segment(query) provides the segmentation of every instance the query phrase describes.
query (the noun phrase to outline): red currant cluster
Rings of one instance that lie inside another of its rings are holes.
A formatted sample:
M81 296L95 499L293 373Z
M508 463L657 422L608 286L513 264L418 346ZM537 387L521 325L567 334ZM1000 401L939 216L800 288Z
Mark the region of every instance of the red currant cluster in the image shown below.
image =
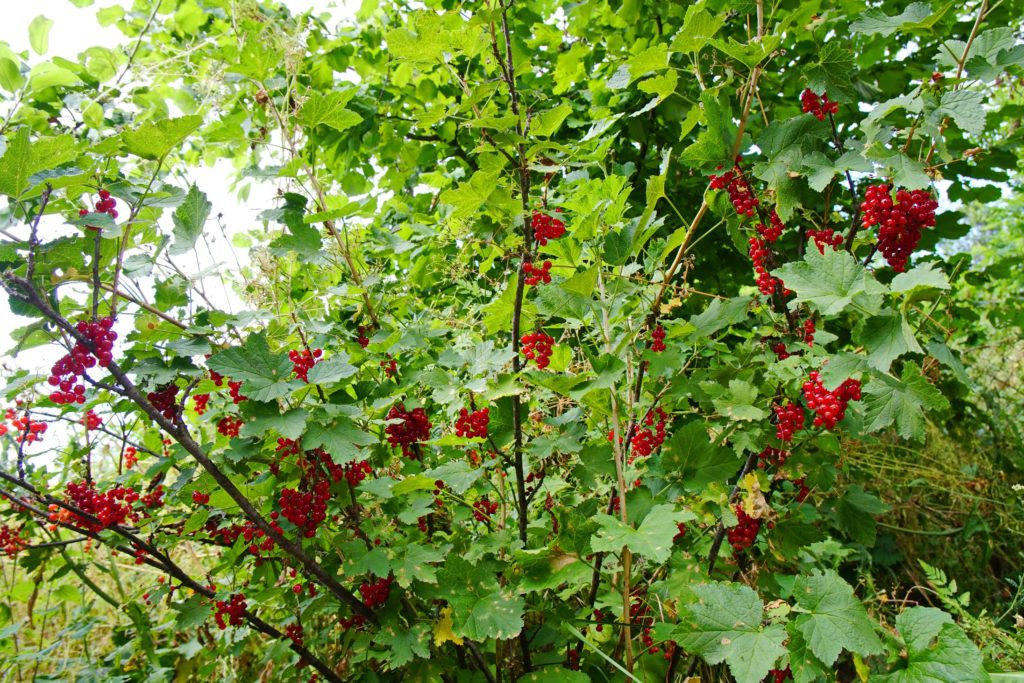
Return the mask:
M245 423L240 417L228 415L221 418L217 424L217 429L219 433L230 438L238 437L241 426Z
M192 498L193 502L199 505L205 505L209 503L210 499L210 494L202 492L198 490L194 490L192 493Z
M285 627L285 637L287 638L300 647L304 646L304 642L303 638L304 634L304 630L302 626L298 624L290 624ZM301 585L299 585L300 591L301 593Z
M176 404L176 396L179 391L179 387L172 382L154 391L147 394L147 399L153 406L157 410L168 420L176 421L178 417L178 408Z
M785 342L779 341L772 346L772 350L776 355L778 360L784 360L790 357L791 355L788 351Z
M766 680L767 683L784 683L788 680L793 680L791 669L787 666L786 668L781 670L777 669L773 669L770 671Z
M832 229L808 229L805 236L808 240L813 239L816 246L821 254L824 254L825 246L831 246L834 250L838 250L842 247L844 240L842 233Z
M456 434L461 437L472 438L487 438L488 434L489 416L489 408L485 408L471 412L465 408L460 409L460 415L455 425Z
M66 485L65 494L68 501L80 510L93 516L99 520L99 525L75 516L75 522L84 528L95 531L114 525L119 525L130 519L134 520L136 516L132 511L131 505L141 497L133 488L117 486L105 492L97 492L94 483L78 482L70 482ZM51 514L51 521L58 520Z
M165 492L163 485L161 484L155 487L151 492L144 495L139 499L147 509L162 507L164 503L163 497Z
M641 641L647 649L648 654L656 654L661 650L654 643L652 635L652 631L654 624L654 620L649 607L643 598L643 589L639 589L630 607L630 623L642 628L641 635Z
M13 558L23 549L27 546L27 541L22 537L20 529L15 529L4 525L0 527L0 550L9 558Z
M601 609L594 609L593 614L593 618L596 622L595 631L602 632L604 628L605 623L611 623L613 617L609 614L605 614Z
M891 187L884 183L868 187L861 208L863 213L862 222L865 229L878 224L878 249L892 268L898 272L904 271L910 255L919 242L923 228L935 226L935 212L939 204L927 190L920 189L911 191L901 189L897 191L895 203L891 196Z
M648 412L643 421L643 425L637 431L632 438L631 442L632 452L629 458L630 465L638 457L648 457L663 444L666 437L666 427L668 416L659 406Z
M369 327L360 325L357 329L357 342L361 347L365 349L369 345L370 341L368 334L372 331Z
M294 489L287 488L283 489L278 501L283 516L302 531L305 537L310 538L314 536L318 527L326 518L327 501L331 498L329 481L321 480L315 483L312 490L304 493Z
M103 420L91 409L82 417L82 423L86 428L87 431L92 431L98 429L103 424Z
M197 415L202 415L206 412L209 399L210 399L210 394L206 393L207 394L197 394L193 395L194 403L194 407Z
M749 254L754 266L754 270L757 275L756 281L759 289L765 296L772 296L778 288L782 286L782 281L772 276L768 270L768 262L771 256L771 251L767 242L759 238L751 237L749 241Z
M372 474L372 467L368 461L363 460L361 461L351 462L345 465L343 469L343 474L351 488L355 489L362 481Z
M760 236L770 243L774 243L781 235L785 227L781 220L774 209L772 209L769 218L770 225L766 226L762 223L758 223L756 230Z
M386 578L380 578L373 582L365 581L360 585L359 590L363 603L367 608L372 609L384 604L388 599L393 578L389 576Z
M738 520L737 526L730 528L727 533L728 540L734 551L739 552L751 547L754 543L761 526L761 520L751 517L745 513L741 505L735 505L734 510Z
M70 353L65 355L52 366L48 382L49 386L58 387L50 395L51 401L58 404L85 403L85 386L77 379L84 376L86 370L95 366L108 367L112 359L113 342L117 339L117 333L112 330L114 322L111 317L105 317L96 322L79 321L76 325L76 330L87 338L88 344L77 341Z
M859 380L849 378L833 391L828 391L820 381L818 372L814 371L809 374L809 380L803 384L803 394L809 408L816 413L813 421L814 427L823 427L827 429L833 429L837 423L843 420L847 406L850 401L859 401L861 397L861 386Z
M319 360L322 356L323 352L320 348L310 351L308 348L300 352L296 350L289 351L289 358L293 364L293 372L297 378L308 383L308 372Z
M241 394L242 381L228 381L229 390L229 394L234 404L239 404L244 401L249 400L247 396Z
M105 213L116 219L118 216L118 212L116 209L116 200L112 198L109 191L102 188L98 190L99 201L95 203L94 213ZM79 210L79 216L84 216L91 212L84 208ZM86 226L89 230L99 231L100 228L93 226Z
M575 671L580 671L580 652L569 645L566 652L566 657L565 668Z
M782 467L790 456L789 451L782 450L771 447L767 447L758 454L758 464L761 469L765 469L770 466L777 467ZM801 410L801 420L803 416Z
M804 413L802 407L797 403L790 402L784 406L775 406L774 410L777 420L777 436L781 441L788 442L792 441L793 435L804 428Z
M673 538L673 543L679 542L681 540L686 536L687 528L685 522L678 522L677 525L677 531Z
M226 629L228 624L233 625L241 625L244 621L244 614L246 607L245 598L243 594L235 594L230 597L228 601L216 601L216 606L215 619L218 627L222 630ZM225 616L229 619L225 622Z
M806 484L805 477L801 477L801 478L793 480L793 484L797 487L795 498L796 502L803 502L809 496L811 489Z
M525 285L535 286L542 283L547 284L551 282L550 270L552 266L551 261L547 260L539 267L535 267L532 263L528 261L523 264L523 270L525 277Z
M491 516L497 512L499 505L497 501L492 502L487 497L483 497L473 503L473 513L474 519L481 522L485 522L489 520Z
M800 96L803 113L810 113L823 122L827 114L838 114L838 103L830 100L824 91L820 97L810 89L806 88Z
M545 369L549 364L549 360L553 349L554 339L542 331L535 332L526 334L521 337L522 351L523 355L529 360L534 360L538 369Z
M815 333L816 333L816 325L813 318L809 318L804 321L803 327L804 337L804 342L809 346L813 346Z
M396 360L388 358L390 359L381 360L379 365L383 370L386 377L392 379L396 377L398 372L397 364Z
M424 409L418 408L408 412L402 402L392 407L387 415L387 420L391 423L386 426L385 431L389 444L393 447L401 445L403 456L414 460L419 459L418 443L429 439L432 425Z
M43 435L47 430L48 426L47 423L33 420L27 414L20 416L12 409L5 410L5 420L10 421L10 429L20 434L15 440L19 443L30 443L42 441ZM0 437L8 433L9 427L5 424L0 424Z
M124 453L124 457L125 467L131 470L138 461L137 450L134 446L126 446Z
M732 169L720 175L710 175L710 188L716 190L726 189L731 203L738 216L754 217L759 203L750 186L745 179L739 165L740 157L736 158L736 163Z
M542 246L546 246L549 240L560 238L565 233L566 229L564 222L557 218L548 215L539 211L534 211L532 215L531 224L536 242ZM561 209L555 209L556 213L561 213Z
M651 340L649 343L649 347L654 352L660 352L665 351L667 347L664 342L666 335L664 328L659 323L651 332Z

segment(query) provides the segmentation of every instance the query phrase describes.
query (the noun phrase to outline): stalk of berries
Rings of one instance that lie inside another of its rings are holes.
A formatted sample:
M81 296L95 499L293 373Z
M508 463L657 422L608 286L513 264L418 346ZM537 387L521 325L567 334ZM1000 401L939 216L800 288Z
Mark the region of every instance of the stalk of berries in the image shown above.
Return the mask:
M863 228L878 226L878 238L877 247L891 267L898 272L904 272L910 256L920 240L923 228L935 226L935 211L938 207L938 203L927 190L920 189L911 191L901 189L896 192L895 203L891 197L892 188L884 183L868 187L861 205Z
M197 415L203 415L206 411L208 402L210 398L210 394L206 393L206 394L193 394L194 403L194 407Z
M821 121L825 119L828 114L838 114L838 102L830 101L825 92L822 93L820 97L809 88L802 92L801 97L802 111L805 113L810 113Z
M482 522L487 522L493 514L497 512L499 505L497 501L492 502L486 496L477 500L473 504L473 515L475 520Z
M761 526L761 520L751 517L745 513L741 505L738 504L733 508L738 520L737 526L730 528L727 534L728 540L734 551L739 552L745 550L753 545Z
M301 351L293 350L289 351L289 358L293 364L293 372L297 378L308 384L308 372L319 360L323 355L322 349L317 348L311 351L307 349Z
M403 456L414 460L419 459L418 450L418 443L429 439L432 425L423 408L418 408L408 412L402 402L391 407L386 419L391 423L386 426L385 431L389 444L393 447L398 446L402 448Z
M666 346L664 342L666 335L664 328L659 324L651 332L651 340L649 343L649 347L654 352L658 353L666 350Z
M488 434L489 416L489 408L485 408L471 412L463 407L460 411L460 416L456 422L455 427L456 434L461 437L472 438L487 438Z
M758 464L761 469L765 469L770 466L778 468L783 466L789 457L790 453L789 451L777 449L773 447L765 447L757 456L758 460Z
M116 207L116 200L112 198L109 191L102 188L98 190L99 201L95 202L95 207L93 213L104 213L109 215L115 219L119 216ZM84 216L91 212L87 209L79 209L79 217ZM86 226L89 230L100 231L101 229L96 226Z
M672 540L674 544L680 541L686 536L687 528L685 522L678 522L677 525L677 531Z
M784 225L774 209L772 209L769 216L769 226L766 226L762 223L757 223L756 230L767 242L774 243L780 237L785 226Z
M220 419L217 424L217 429L219 433L230 438L238 437L241 426L245 423L240 417L227 415Z
M198 490L194 490L192 493L192 501L198 505L205 505L209 503L210 499L210 494L202 492Z
M632 438L631 442L632 452L629 458L630 465L638 457L647 457L664 443L666 436L666 427L668 416L659 406L648 413L643 421L643 425Z
M785 342L779 341L772 346L772 350L776 355L778 360L784 360L790 357L791 355L788 351Z
M345 465L343 470L344 476L350 486L354 489L365 479L372 473L372 467L368 461L362 461L350 462Z
M104 492L97 491L93 482L88 483L84 482L69 482L65 488L65 498L77 508L99 519L99 525L75 515L75 522L84 528L95 531L114 525L119 525L130 519L135 520L137 516L132 510L132 506L141 496L131 487L116 486ZM51 514L51 521L57 521L57 517Z
M300 647L304 646L304 642L303 638L304 634L304 630L302 626L298 624L290 624L285 627L285 637L289 639L294 643ZM301 593L301 584L299 587Z
M92 431L98 429L103 424L103 420L91 409L83 416L82 422L85 426L87 431Z
M398 372L397 363L395 359L388 358L380 361L379 365L383 370L386 377L392 379L396 377Z
M809 240L813 239L815 245L818 249L820 254L824 254L826 246L831 246L834 251L840 249L844 242L844 238L843 234L832 229L808 229L805 237Z
M386 578L381 578L373 582L365 581L359 586L359 592L363 600L363 603L367 608L372 609L384 604L388 599L393 578L390 575Z
M176 397L179 391L179 387L172 382L156 390L147 394L147 399L163 416L169 420L176 421L178 417L178 408L176 404Z
M304 492L287 488L283 489L278 501L283 516L302 531L305 537L310 538L314 536L319 525L326 520L326 514L327 504L330 498L330 486L328 480L318 480L311 491Z
M17 530L5 525L0 526L0 551L7 555L8 558L13 558L29 544L22 536L22 532L19 528Z
M216 611L214 616L218 627L222 630L226 629L228 624L233 625L241 625L244 621L244 614L246 607L245 598L242 593L232 595L227 601L216 601Z
M564 222L559 219L535 210L532 215L531 222L531 227L534 232L534 238L537 243L542 246L546 246L549 240L556 239L564 235L566 228ZM561 209L555 209L556 213L561 213Z
M361 347L365 349L369 345L370 341L368 335L372 329L368 327L361 325L357 327L357 342Z
M748 240L749 249L748 253L753 263L754 269L757 276L756 281L759 289L765 296L772 296L776 290L782 287L783 282L769 273L767 265L771 255L771 251L766 241L756 237L752 237Z
M229 394L234 404L238 404L249 399L246 395L241 394L242 381L228 381L229 390Z
M788 665L785 669L773 669L769 672L767 680L766 678L767 683L784 683L789 680L793 680L791 669Z
M526 358L535 362L538 369L545 369L549 364L549 360L552 353L554 343L554 339L542 331L535 332L526 334L521 337L521 342L522 346L521 351Z
M834 391L828 391L820 381L818 372L814 371L809 374L809 380L803 384L803 394L809 408L816 413L813 421L814 427L822 427L832 430L836 424L844 419L847 406L850 401L859 401L861 397L861 386L859 380L853 379L848 379Z
M112 360L112 348L118 334L112 330L114 322L111 317L105 317L95 322L79 321L76 325L76 330L87 338L88 344L77 341L70 353L65 355L52 366L48 384L56 389L50 394L51 401L58 404L85 403L85 385L78 379L85 376L86 370L96 366L107 367Z
M816 331L816 326L813 318L809 318L803 323L804 342L809 346L813 346L814 342L814 338Z
M124 453L124 457L125 467L131 470L138 461L137 450L134 446L126 446Z
M738 215L742 217L754 217L759 203L750 186L745 179L739 165L741 158L737 156L734 168L720 175L710 175L710 188L717 190L725 189L728 193L731 204Z
M784 442L788 442L792 441L793 435L804 428L804 421L805 419L803 409L798 403L790 402L784 406L775 406L774 410L777 419L776 432L779 439Z
M524 262L523 267L523 271L525 276L525 285L536 286L542 283L547 284L551 282L550 270L552 266L551 261L545 260L540 267L535 266L529 261Z

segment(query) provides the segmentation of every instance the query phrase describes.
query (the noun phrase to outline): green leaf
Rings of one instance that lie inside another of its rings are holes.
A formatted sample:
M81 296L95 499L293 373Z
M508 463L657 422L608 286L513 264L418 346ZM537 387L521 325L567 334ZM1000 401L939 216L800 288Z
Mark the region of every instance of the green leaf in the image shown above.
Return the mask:
M752 298L744 296L727 299L714 299L705 311L690 318L689 322L695 329L693 336L697 338L708 337L729 326L744 321L748 316L748 308Z
M604 354L593 361L594 369L598 374L597 378L584 382L569 392L569 396L578 401L592 391L610 389L624 374L626 366L624 362L618 358L609 354Z
M194 595L180 603L174 603L170 606L178 613L175 624L175 627L180 630L184 630L194 628L205 623L212 613L212 606L207 599L199 595Z
M766 676L786 650L783 644L787 637L785 629L776 623L762 628L763 604L754 591L743 585L718 583L693 586L692 591L700 601L684 606L685 615L672 634L672 639L687 651L701 655L710 665L726 662L737 683L758 683Z
M900 313L888 311L883 314L870 317L864 320L858 331L857 342L865 347L867 351L866 359L870 366L882 372L887 372L895 359L908 352L923 353L906 318Z
M8 139L8 144L4 154L0 159L0 193L17 198L35 185L31 180L32 176L41 172L52 169L75 158L78 154L72 135L61 135L42 138L34 142L30 142L30 133L28 127L21 127L13 139Z
M174 212L172 216L174 226L173 230L174 242L170 248L170 254L174 255L184 253L193 249L203 230L212 206L205 193L199 190L196 185L192 183L182 203Z
M625 545L633 552L657 564L667 561L671 553L673 536L678 522L683 520L684 514L678 511L670 503L652 507L637 530L623 523L620 519L601 513L595 516L600 529L591 540L591 548L597 552L620 552Z
M244 346L230 348L211 357L206 363L209 368L236 381L243 381L241 393L256 401L270 401L290 393L300 383L290 382L292 365L285 354L271 352L263 334L250 334L247 338Z
M121 134L126 150L130 153L145 159L154 160L160 160L176 148L202 125L203 120L201 115L191 115L178 118L160 120L156 122L148 121L133 130L128 130Z
M683 164L702 168L713 167L729 160L735 131L732 121L732 113L726 93L705 90L701 94L701 101L706 127L698 136L696 141L681 153L680 160Z
M971 381L961 360L947 345L936 341L927 343L925 347L929 355L935 358L952 371L955 377L966 386L971 386Z
M872 676L872 680L881 683L934 683L940 681L956 681L960 683L987 683L990 679L983 665L983 658L978 649L954 622L949 615L935 608L913 607L896 616L896 626L906 646L906 652L899 664L903 667L888 674Z
M510 586L500 587L495 576L493 563L482 563L475 566L456 554L448 554L444 569L439 578L440 594L448 600L452 607L453 630L456 635L478 641L490 638L506 639L518 634L523 628L524 599L513 592Z
M331 456L333 462L343 465L365 456L361 452L359 447L372 445L377 442L376 438L358 427L348 419L344 417L339 417L333 423L325 425L315 423L310 425L303 438L303 445L308 448L323 447Z
M568 103L563 103L553 109L547 110L535 115L532 120L530 130L531 134L541 137L547 137L553 135L559 129L566 118L572 112L572 108Z
M949 402L922 374L916 363L908 362L904 366L901 379L897 380L887 375L874 375L867 385L865 416L868 432L876 432L894 424L900 436L917 441L923 441L925 423L924 410L946 410L949 406Z
M855 65L852 52L844 46L845 41L839 38L835 38L821 47L818 62L808 68L805 72L809 87L819 94L823 92L830 95L832 100L843 101L853 101L856 97L856 93L853 88L851 78L855 70Z
M299 439L303 434L305 430L308 414L305 410L293 409L281 414L276 404L260 405L257 413L244 424L240 431L241 437L258 437L270 430L277 432L280 436L294 440Z
M397 628L392 625L383 626L374 636L373 642L387 647L389 651L386 662L386 669L393 671L405 666L416 659L429 659L430 655L429 637L430 633L430 625L421 623L406 627Z
M540 315L551 317L557 316L567 320L583 321L591 307L591 300L589 296L585 296L569 290L560 285L550 284L540 287L535 300L537 311Z
M704 2L699 2L688 5L682 28L673 39L671 49L678 52L695 53L705 46L725 23L726 18L724 14L720 12L710 13L704 9Z
M734 420L745 421L760 420L767 417L767 411L754 405L757 399L758 391L754 385L745 381L733 378L729 381L728 392L714 399L713 404L719 413Z
M432 584L437 584L437 568L431 564L442 561L451 549L451 545L445 545L437 548L414 544L407 544L395 550L389 550L390 564L396 580L402 588L409 588L414 580Z
M819 372L819 378L827 391L833 391L848 379L868 370L868 360L862 355L844 352L840 352L831 356L828 361Z
M876 159L888 169L894 185L904 187L908 189L928 189L931 185L931 180L925 171L925 167L922 163L912 159L901 153Z
M774 271L775 275L783 279L786 287L796 292L795 304L808 303L824 315L834 315L843 311L853 303L854 297L867 292L867 280L870 276L851 254L841 250L826 249L823 255L816 249L808 249L803 262L790 262Z
M49 34L54 22L43 15L39 15L32 20L28 27L30 47L37 55L43 55L47 52L49 43Z
M700 489L713 482L724 482L736 473L738 466L738 457L732 450L714 443L708 433L707 427L702 420L693 420L677 429L663 447L660 460L665 475L681 483L689 489Z
M860 13L857 19L850 24L850 31L867 35L879 34L886 37L906 27L913 26L925 21L932 15L932 9L930 4L926 2L914 2L907 6L900 14L889 16L881 9L869 9Z
M891 291L895 293L909 292L919 288L932 288L948 290L950 285L945 273L941 270L935 270L935 263L929 262L917 266L909 271L897 274L890 284Z
M971 135L978 136L985 132L986 112L983 106L984 97L981 92L963 89L961 90L949 90L942 94L939 107L933 112L937 118L950 116L959 128Z
M798 616L793 626L802 633L814 655L824 664L831 667L843 649L863 656L882 653L884 649L874 630L873 624L862 604L856 597L851 586L832 570L797 577L793 593L797 603L806 613Z
M480 170L474 173L469 180L460 184L457 188L444 191L440 197L440 201L453 207L452 218L464 218L473 214L486 203L498 184L500 170Z
M322 124L338 130L343 131L362 122L362 116L344 107L356 92L353 90L331 92L325 95L314 94L303 104L296 120L305 127L312 128Z
M348 363L348 354L341 352L317 363L307 373L308 383L325 385L353 376L359 369Z

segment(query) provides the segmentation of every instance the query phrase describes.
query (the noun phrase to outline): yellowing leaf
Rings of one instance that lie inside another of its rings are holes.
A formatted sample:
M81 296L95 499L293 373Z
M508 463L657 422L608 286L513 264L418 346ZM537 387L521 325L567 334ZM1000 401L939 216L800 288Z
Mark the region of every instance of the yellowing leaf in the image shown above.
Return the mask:
M434 646L439 647L448 642L452 642L457 645L462 646L464 639L456 635L453 631L452 611L451 607L446 607L441 610L440 617L434 624L433 628L434 640Z

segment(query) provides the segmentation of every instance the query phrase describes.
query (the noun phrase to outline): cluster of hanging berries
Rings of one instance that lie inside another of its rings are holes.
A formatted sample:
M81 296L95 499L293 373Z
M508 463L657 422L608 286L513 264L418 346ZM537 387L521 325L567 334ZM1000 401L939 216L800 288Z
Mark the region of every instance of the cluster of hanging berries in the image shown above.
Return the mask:
M206 412L208 403L211 395L205 392L204 394L197 394L193 395L194 407L197 415L202 415Z
M687 532L687 528L685 522L678 522L677 525L677 531L672 540L674 544L680 541L685 537Z
M751 517L745 513L741 505L738 504L733 507L738 520L737 526L730 528L727 534L728 540L734 551L740 552L752 546L755 541L761 526L761 520Z
M535 332L526 334L521 337L521 342L522 346L521 351L526 358L535 362L538 369L545 369L549 364L549 360L552 353L554 343L554 339L542 331Z
M485 522L489 520L491 516L497 512L499 505L497 501L492 502L487 497L483 497L473 502L473 513L474 519L481 522Z
M179 387L172 382L154 391L147 394L147 399L153 406L158 411L167 419L173 421L177 421L178 417L178 408L176 404L176 397L179 391Z
M551 282L550 270L552 266L551 261L547 260L539 267L534 266L531 262L527 261L523 264L523 270L525 277L525 284L531 286L535 286L542 283L547 284Z
M326 518L327 503L330 498L330 483L326 480L320 480L315 483L311 491L303 492L288 488L283 489L278 501L281 508L281 514L289 521L301 530L306 538L313 537L318 527Z
M651 332L651 340L649 343L649 348L654 352L660 352L665 351L667 347L664 342L666 335L664 328L659 323Z
M786 668L781 670L777 669L773 669L770 671L766 680L767 683L784 683L788 680L793 680L791 668L787 666Z
M0 424L0 436L6 435L10 429L20 434L15 440L19 443L31 443L42 441L43 436L48 427L47 423L33 420L27 414L20 416L12 409L5 410L5 420L10 422L10 427L6 424Z
M771 250L766 241L756 237L752 237L748 240L749 249L748 253L753 263L758 288L765 296L772 296L778 288L782 288L782 281L768 273L768 262L771 256Z
M819 96L808 88L802 92L801 97L802 111L814 115L818 120L823 121L828 114L838 114L838 103L830 100L824 92Z
M398 372L397 363L395 359L388 358L380 361L379 365L383 370L386 377L392 379L396 377Z
M775 447L766 447L757 455L758 461L758 465L761 469L765 469L769 467L782 467L788 459L790 454L789 451L773 448ZM801 420L803 416L801 411Z
M249 400L247 396L241 394L242 381L228 381L229 390L229 394L234 404L239 404L244 401Z
M192 493L192 498L193 502L199 505L205 505L209 503L210 499L210 494L202 492L198 490L194 490Z
M357 342L364 350L369 345L370 341L368 334L372 331L370 327L360 325L357 328Z
M643 421L643 426L639 428L631 440L632 451L629 460L630 465L638 457L648 457L664 443L666 436L666 428L668 416L659 406L648 412Z
M244 423L240 417L228 415L221 418L217 424L217 431L221 434L229 438L233 438L238 436L241 427Z
M824 254L826 246L830 246L835 251L840 249L844 242L844 238L841 232L831 229L808 229L805 236L809 240L813 239L815 245L821 254Z
M360 585L359 590L363 603L367 608L372 609L384 604L388 599L391 585L393 581L393 577L389 575L387 578L381 578L373 582L365 581Z
M116 200L112 198L109 191L105 189L98 189L99 201L96 202L93 213L106 213L115 219L119 216L116 207ZM79 210L79 216L84 216L91 212L84 208ZM100 231L100 228L95 226L86 226L89 230Z
M542 246L546 246L549 240L556 239L564 235L566 228L564 222L559 219L535 210L532 215L531 226L534 232L535 241ZM561 209L555 209L556 213L561 213Z
M103 420L91 409L82 417L82 423L86 428L87 431L92 431L97 429L103 424Z
M419 407L411 411L407 411L403 402L392 406L385 418L391 423L386 426L385 431L389 443L392 447L401 446L404 457L415 460L419 459L418 443L429 439L432 425L424 409Z
M131 506L140 499L140 495L131 487L118 486L104 492L97 491L94 483L81 482L69 482L65 487L65 498L78 509L95 517L99 521L99 525L74 514L75 523L84 528L95 531L114 525L119 525L127 520L136 518ZM50 521L56 522L61 516L50 514Z
M788 351L785 342L779 341L772 346L772 350L780 361L788 358L792 355Z
M259 559L261 551L271 551L274 546L273 540L269 537L251 521L247 520L244 525L233 524L219 529L216 521L211 520L206 523L205 528L211 539L218 540L225 545L233 545L240 536L249 544L248 551ZM275 511L271 513L270 526L278 533L283 534L283 530L276 521L279 517L279 513Z
M228 601L216 601L216 611L214 615L218 627L222 630L226 629L228 625L241 625L244 621L244 614L246 607L245 598L243 594L239 593L231 596Z
M901 189L896 192L895 203L891 197L892 188L884 183L868 187L861 205L863 228L878 225L878 238L877 247L891 267L898 272L904 272L910 255L919 243L923 229L935 226L935 212L939 204L927 190L920 189L911 191Z
M368 461L363 460L347 463L343 468L343 474L350 487L354 489L372 473L372 467Z
M138 461L137 450L134 446L127 446L124 451L124 462L127 469L132 469Z
M815 333L816 333L816 325L813 318L808 318L803 324L804 342L809 346L813 346Z
M460 411L460 415L456 422L455 427L456 434L461 437L472 438L487 438L488 434L489 416L489 408L485 408L471 412L463 407Z
M289 358L293 364L293 372L296 378L308 383L308 372L319 360L323 354L323 350L318 348L311 351L308 349L301 351L293 350L289 351Z
M781 235L785 227L781 220L773 208L770 213L769 220L770 225L766 226L762 223L758 223L756 227L757 233L769 243L774 243Z
M774 410L777 419L776 430L777 437L784 442L788 442L792 441L793 435L804 428L804 414L801 404L790 402L784 406L775 406Z
M730 201L735 211L742 217L754 217L759 203L750 186L745 179L739 164L742 157L737 157L733 168L720 175L710 175L710 189L719 190L725 189L729 196Z
M79 321L76 325L76 330L87 338L89 345L77 341L70 353L65 355L52 366L48 384L56 388L50 395L50 400L57 404L83 404L85 400L85 385L78 379L85 375L86 370L96 366L107 367L112 360L112 348L118 334L112 330L114 322L111 317L105 317L95 322ZM96 353L89 349L90 344Z
M638 589L638 595L635 596L630 608L630 623L637 625L642 629L641 634L641 641L647 649L648 654L657 654L661 649L654 645L654 641L652 635L652 631L654 624L654 620L650 608L643 599L643 589Z
M299 624L290 624L285 627L285 637L287 638L300 647L304 646L304 642L303 638L304 634L304 628ZM300 592L301 590L301 584L300 586Z
M861 385L859 380L849 378L833 391L828 391L820 381L818 372L814 371L809 374L809 380L803 384L803 394L808 406L816 414L813 423L815 427L823 427L830 430L834 428L836 424L844 419L847 406L850 401L859 401L861 397Z
M22 536L22 530L16 529L4 525L0 527L0 551L7 555L8 558L13 558L22 550L26 547L28 543Z

